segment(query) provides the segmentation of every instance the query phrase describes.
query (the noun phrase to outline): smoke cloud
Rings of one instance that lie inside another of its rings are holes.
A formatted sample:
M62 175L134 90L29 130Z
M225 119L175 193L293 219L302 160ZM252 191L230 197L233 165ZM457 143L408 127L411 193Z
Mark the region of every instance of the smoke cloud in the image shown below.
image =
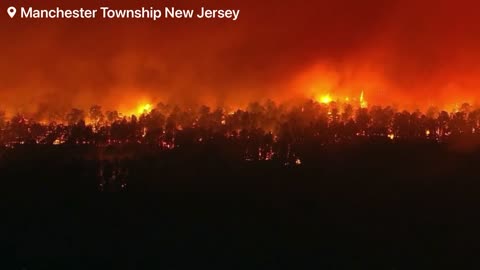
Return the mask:
M59 5L63 8L98 8L105 5L114 8L126 8L174 6L180 8L225 8L241 10L239 20L105 20L42 20L10 18L3 13L0 19L2 41L0 45L0 107L11 111L62 110L99 104L107 108L126 108L141 100L170 102L199 103L240 105L249 101L265 99L284 100L300 97L307 97L317 92L328 92L338 96L355 95L364 90L371 103L397 103L422 106L442 105L465 101L475 103L480 97L479 85L480 33L477 14L480 4L474 1L424 0L376 0L262 1L246 0L222 1L218 0L202 1L75 1L24 1L14 2L19 6L32 6L36 8L53 8ZM8 6L4 1L0 8L5 11Z

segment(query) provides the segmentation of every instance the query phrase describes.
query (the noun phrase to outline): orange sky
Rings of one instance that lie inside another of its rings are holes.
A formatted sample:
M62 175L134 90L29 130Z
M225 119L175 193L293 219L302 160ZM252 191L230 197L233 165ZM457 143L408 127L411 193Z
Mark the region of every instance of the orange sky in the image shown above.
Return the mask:
M107 107L128 107L143 101L207 102L220 105L242 103L252 100L270 98L281 100L327 92L335 96L358 95L363 89L370 103L392 103L423 106L451 104L464 101L474 102L479 99L480 45L479 3L475 1L415 0L336 0L300 1L212 0L196 1L190 0L98 1L35 1L1 1L0 30L0 109L15 110L60 110L72 107L87 107L94 103ZM240 20L159 20L57 20L9 19L5 11L12 2L17 6L79 8L107 6L114 8L164 6L191 8L204 7L241 9Z

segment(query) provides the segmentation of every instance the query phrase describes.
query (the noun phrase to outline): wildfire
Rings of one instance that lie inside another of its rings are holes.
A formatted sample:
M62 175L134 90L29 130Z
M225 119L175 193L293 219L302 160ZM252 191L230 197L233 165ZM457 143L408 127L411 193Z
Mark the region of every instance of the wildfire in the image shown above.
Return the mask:
M328 104L332 102L333 100L333 99L330 94L325 94L327 95L323 95L316 98L317 101L324 104Z
M345 102L345 103L349 103L352 101L356 103L357 103L360 108L367 108L368 106L368 102L366 101L364 91L361 91L359 98L354 98L348 97L348 96L344 98ZM335 101L337 101L342 100L334 97L330 94L325 94L321 95L318 95L313 99L319 103L325 104L329 104Z
M144 114L145 113L149 113L153 108L151 104L149 103L144 103L146 104L142 104L138 106L137 111L136 111L138 115Z
M149 114L154 108L154 106L150 102L143 100L136 103L132 104L132 106L128 106L118 107L118 112L122 115L129 117L133 116L133 115L137 117L141 116L143 114Z
M360 107L362 108L366 108L368 107L368 103L366 101L364 97L364 92L362 89L360 96Z

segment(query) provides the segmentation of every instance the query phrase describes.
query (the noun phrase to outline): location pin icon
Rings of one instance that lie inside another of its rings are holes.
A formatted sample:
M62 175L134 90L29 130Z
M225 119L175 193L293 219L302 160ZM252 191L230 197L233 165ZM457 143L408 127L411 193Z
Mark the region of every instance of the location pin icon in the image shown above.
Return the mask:
M12 6L8 8L7 11L8 15L12 18L15 16L16 12L16 8Z

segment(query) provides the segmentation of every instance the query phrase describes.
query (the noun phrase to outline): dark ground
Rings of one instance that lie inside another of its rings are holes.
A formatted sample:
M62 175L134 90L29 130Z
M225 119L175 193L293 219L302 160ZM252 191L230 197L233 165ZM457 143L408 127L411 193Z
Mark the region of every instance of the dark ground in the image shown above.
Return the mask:
M27 146L0 150L0 170L2 206L0 241L3 269L243 269L441 269L479 269L479 232L480 152L452 152L447 145L406 143L357 145L348 147L308 148L302 150L302 166L284 166L282 162L246 162L233 158L225 148L213 145L161 153L139 146L134 155L122 158L122 166L129 168L127 192L112 193L98 192L97 170L98 162L91 158L92 147L82 146L69 147Z

